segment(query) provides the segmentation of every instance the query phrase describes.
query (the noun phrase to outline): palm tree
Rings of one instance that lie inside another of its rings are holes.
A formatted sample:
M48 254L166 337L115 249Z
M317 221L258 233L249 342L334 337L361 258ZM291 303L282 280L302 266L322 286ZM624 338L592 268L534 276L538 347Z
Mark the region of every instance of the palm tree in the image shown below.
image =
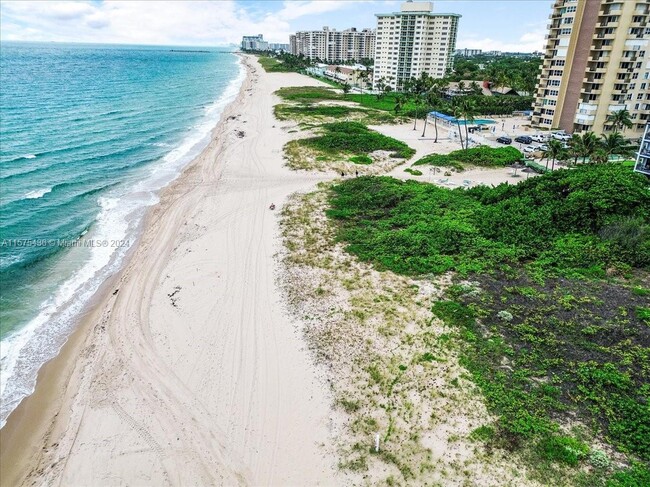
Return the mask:
M619 130L623 130L623 132L625 128L631 128L633 124L629 112L627 108L620 110L612 112L607 116L607 122L611 123L615 131Z
M359 85L360 89L360 93L363 97L363 90L364 86L367 82L369 77L369 73L368 70L364 70L360 72L359 77L361 82Z
M603 164L608 162L609 158L608 154L607 153L604 149L600 148L599 148L592 154L591 161L596 164Z
M464 149L465 147L463 143L462 133L459 120L462 115L462 111L460 107L456 106L453 110L453 115L456 120L456 123L458 128L459 138L460 136L461 149Z
M582 153L583 161L585 157L586 158L590 158L596 149L598 148L599 142L598 138L594 132L589 131L582 134L581 137L581 143L583 151Z
M549 141L547 145L548 147L546 151L544 151L544 156L547 160L546 165L546 169L548 169L548 160L552 158L552 166L551 170L554 170L555 160L560 156L564 149L561 142L553 139Z
M465 132L466 136L465 141L465 149L467 149L469 145L468 126L469 123L473 123L475 119L473 115L476 115L476 108L473 102L465 97L461 101L459 106L461 115L462 115L465 121Z
M431 90L429 92L429 105L437 111L440 107L441 102L443 94L447 91L448 87L448 82L444 78L434 79ZM437 119L437 115L434 115L434 120L435 136L434 143L438 143L438 134Z
M396 96L395 99L395 105L394 109L395 113L399 113L402 109L406 101L404 95L399 94L401 95Z
M584 152L584 148L581 136L577 134L573 134L568 142L569 149L569 153L574 159L574 165L577 165L577 160Z
M422 99L425 94L430 90L433 85L433 78L430 77L428 73L422 72L418 78L412 78L405 83L405 89L410 95L414 99L416 108L415 113L413 130L416 130L417 126L418 112L419 107L423 100Z
M603 134L600 142L600 146L608 156L615 154L623 156L634 154L634 146L629 144L627 140L622 135L619 131L615 131L608 135Z

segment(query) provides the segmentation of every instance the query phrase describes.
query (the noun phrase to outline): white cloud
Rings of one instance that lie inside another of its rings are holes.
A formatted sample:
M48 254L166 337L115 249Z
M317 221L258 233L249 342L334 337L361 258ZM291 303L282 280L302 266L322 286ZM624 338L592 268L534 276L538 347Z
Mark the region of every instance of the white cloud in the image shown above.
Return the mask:
M215 45L240 42L242 35L262 33L272 42L287 42L292 30L289 22L303 17L314 16L351 8L368 0L316 0L292 2L285 1L279 11L267 13L256 19L245 9L232 0L206 1L128 1L106 0L100 3L87 1L36 1L3 1L0 5L0 14L2 21L1 39L8 40L136 43L150 44Z
M470 35L466 36L459 35L457 44L458 48L478 49L485 51L490 51L495 50L507 52L524 52L543 51L545 44L545 36L547 32L545 25L542 27L537 27L524 34L515 42L507 42L488 37L482 38L478 38Z

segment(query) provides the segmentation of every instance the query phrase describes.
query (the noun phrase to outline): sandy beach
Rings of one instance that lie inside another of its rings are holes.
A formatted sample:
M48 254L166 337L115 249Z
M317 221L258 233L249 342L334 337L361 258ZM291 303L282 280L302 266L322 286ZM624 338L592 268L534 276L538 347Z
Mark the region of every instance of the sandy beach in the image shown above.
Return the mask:
M335 484L335 460L324 457L321 448L329 442L329 399L301 339L300 331L284 309L275 279L274 258L279 246L275 213L268 209L271 201L280 206L290 193L310 188L325 175L294 173L283 167L282 147L289 137L274 121L272 92L282 86L318 83L297 74L265 74L253 58L245 57L249 73L236 101L226 109L207 149L161 194L161 201L148 216L141 239L123 271L107 283L75 334L58 357L42 368L36 391L18 407L0 433L2 485L297 485Z

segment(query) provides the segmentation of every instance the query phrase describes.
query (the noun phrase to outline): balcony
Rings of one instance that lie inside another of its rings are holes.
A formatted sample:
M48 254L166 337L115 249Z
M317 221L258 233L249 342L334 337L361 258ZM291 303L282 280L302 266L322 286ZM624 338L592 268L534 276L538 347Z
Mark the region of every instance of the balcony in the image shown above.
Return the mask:
M613 48L613 46L611 45L592 45L591 48L592 51L611 51Z
M592 124L595 119L595 115L589 115L585 114L577 113L574 120L576 123L587 124Z
M582 94L595 95L600 95L602 90L599 88L590 88L592 89L586 88L582 88L581 91Z
M579 104L578 109L581 113L587 114L589 115L596 111L599 105L595 104L585 103L584 102Z
M608 67L606 66L602 67L590 66L589 68L588 66L586 72L589 74L594 74L598 73L603 74L607 72L608 71Z

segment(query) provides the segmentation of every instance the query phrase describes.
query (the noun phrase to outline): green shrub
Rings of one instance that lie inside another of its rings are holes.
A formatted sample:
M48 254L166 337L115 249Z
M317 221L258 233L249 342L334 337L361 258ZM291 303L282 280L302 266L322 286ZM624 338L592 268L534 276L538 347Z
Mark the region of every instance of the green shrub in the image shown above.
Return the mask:
M373 160L369 156L363 155L359 155L357 156L353 156L348 159L353 163L367 165L372 164Z
M476 441L482 441L486 442L492 440L495 435L495 431L494 427L487 425L483 425L473 430L470 434L470 438Z
M467 165L473 165L487 167L501 167L509 165L521 160L523 156L522 153L512 146L495 148L484 146L480 146L463 150L454 151L448 154L431 154L424 157L415 162L414 165L427 165L451 167L461 171Z
M636 267L650 266L650 226L639 217L634 218L628 217L619 219L615 219L601 228L599 234L602 239L610 243L617 253L620 253L622 261L629 262Z
M339 99L342 97L331 88L323 87L317 87L310 86L306 87L283 87L273 93L286 100L307 103L325 100Z
M410 174L415 176L419 176L423 175L423 173L417 169L407 168L406 167L405 172L410 173Z
M349 243L349 249L362 259L376 262L381 267L404 273L439 273L454 270L466 273L498 269L525 262L536 272L558 275L601 277L609 267L618 265L639 266L640 260L634 255L619 252L618 247L600 236L599 231L610 222L629 217L645 222L650 222L650 199L645 178L614 165L587 165L571 170L561 170L524 181L514 186L505 184L494 187L476 187L464 190L450 190L412 181L400 181L387 177L361 178L347 181L333 188L330 216L339 220L339 238ZM366 128L353 125L346 128L345 142L329 144L325 147L346 147L352 153L349 137Z
M650 483L650 471L647 466L639 463L633 465L629 468L615 473L606 483L606 487L647 487Z
M392 157L408 159L416 152L402 142L369 129L360 122L336 122L322 125L322 134L315 137L300 140L300 144L331 154L351 153L353 154L368 153L378 150L392 151Z
M574 466L578 464L580 460L587 456L589 449L587 445L571 437L563 436L558 436L552 435L544 438L538 443L537 447L543 457L551 461L559 462Z
M650 307L637 307L635 311L638 318L640 319L650 326Z

